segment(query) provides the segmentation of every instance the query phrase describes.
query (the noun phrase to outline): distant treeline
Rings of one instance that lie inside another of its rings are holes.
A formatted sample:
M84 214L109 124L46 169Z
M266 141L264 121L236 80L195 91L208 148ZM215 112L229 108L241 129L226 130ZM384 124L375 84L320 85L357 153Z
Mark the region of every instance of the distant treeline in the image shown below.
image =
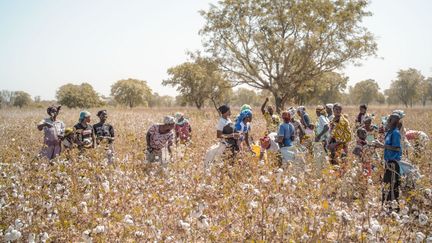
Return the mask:
M111 96L107 97L97 93L89 83L83 83L79 85L67 84L58 88L55 101L43 101L39 95L34 97L23 91L12 91L4 90L0 91L0 107L13 106L21 108L25 106L44 107L54 102L71 108L86 108L104 106L121 106L134 107L138 106L153 107L194 106L200 108L207 106L216 106L223 103L238 106L249 104L253 106L260 106L267 97L272 97L271 93L265 90L259 90L242 87L232 87L229 82L222 79L218 80L211 78L204 79L205 86L197 84L196 79L189 82L178 82L177 78L187 72L190 74L193 70L173 70L186 64L182 64L169 70L172 79L164 81L164 85L175 85L180 94L175 97L164 95L160 95L156 92L152 92L146 81L131 79L119 80L111 86ZM406 70L400 70L397 74L397 79L393 80L390 87L382 92L377 82L371 79L361 81L352 86L347 87L348 78L334 72L326 73L313 82L305 82L305 84L288 104L306 105L339 102L347 105L368 104L383 104L394 105L401 104L406 106L421 105L425 106L432 101L432 77L426 78L418 70L410 68ZM195 69L198 67L189 67Z

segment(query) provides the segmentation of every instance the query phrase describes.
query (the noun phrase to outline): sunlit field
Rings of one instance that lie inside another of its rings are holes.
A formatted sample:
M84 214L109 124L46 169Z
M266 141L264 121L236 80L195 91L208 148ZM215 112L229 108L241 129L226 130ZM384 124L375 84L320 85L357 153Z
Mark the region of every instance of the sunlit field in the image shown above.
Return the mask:
M163 241L201 242L213 241L217 242L250 240L272 242L325 242L329 241L348 242L427 242L432 242L432 148L430 143L423 156L410 162L419 167L422 176L413 190L401 192L400 213L385 214L381 207L381 177L383 170L381 163L375 162L376 170L369 179L362 175L361 168L351 153L347 164L338 169L327 164L321 172L310 154L306 154L306 167L300 171L290 167L279 167L276 156L270 154L264 163L259 163L259 159L251 153L240 154L236 161L215 162L208 174L204 173L203 158L207 149L217 142L215 127L218 118L214 108L201 111L192 108L166 109L108 109L108 122L114 126L116 133L114 164L108 164L104 148L98 148L82 156L72 152L68 157L64 155L52 162L36 157L42 145L43 132L36 130L36 124L47 115L44 109L37 110L15 109L0 110L0 218L0 240L15 239L19 241L104 242ZM190 118L193 131L192 143L187 147L177 147L171 163L165 166L145 163L146 131L152 123L161 122L164 115L171 114L179 110ZM405 109L406 116L403 120L405 128L425 131L428 135L432 135L432 110L424 108ZM264 131L264 119L256 106L252 123L252 136L256 142ZM77 122L79 110L63 109L58 117L70 128ZM380 123L380 117L391 112L394 108L382 107L372 107L368 110L377 114L374 123ZM349 120L353 123L358 108L345 108ZM98 122L95 109L91 109L93 123ZM316 119L313 108L309 107L308 112L312 118ZM232 120L239 110L233 108ZM351 152L355 141L349 146Z

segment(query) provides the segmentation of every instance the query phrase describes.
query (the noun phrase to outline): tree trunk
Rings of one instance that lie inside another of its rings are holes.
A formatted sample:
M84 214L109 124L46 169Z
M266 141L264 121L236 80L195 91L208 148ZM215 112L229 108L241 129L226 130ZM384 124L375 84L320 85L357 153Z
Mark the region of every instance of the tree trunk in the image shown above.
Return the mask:
M284 108L285 102L282 97L275 93L273 93L275 100L276 111L279 115Z

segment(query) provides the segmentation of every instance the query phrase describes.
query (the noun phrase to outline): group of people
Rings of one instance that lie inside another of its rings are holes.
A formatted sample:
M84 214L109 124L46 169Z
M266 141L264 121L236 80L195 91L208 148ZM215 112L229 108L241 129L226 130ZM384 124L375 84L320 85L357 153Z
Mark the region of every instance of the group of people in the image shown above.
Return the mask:
M268 97L260 107L266 123L266 128L256 144L250 134L253 115L251 106L244 104L234 122L230 120L231 110L229 106L223 105L218 108L220 117L216 127L216 137L219 142L210 148L205 155L204 163L206 169L219 157L228 152L233 159L240 153L249 151L257 154L261 161L266 153L276 153L280 156L282 164L294 164L298 162L296 158L300 150L308 151L315 157L315 161L323 164L327 161L334 165L346 165L345 161L349 151L348 145L353 139L352 133L356 135L356 139L353 153L362 165L366 176L371 176L373 165L370 154L378 155L375 150L380 148L384 150L383 156L385 172L383 178L384 185L383 196L383 202L398 199L403 151L410 147L414 147L414 155L418 157L430 138L423 132L403 129L402 118L406 115L400 110L395 110L389 116L383 117L380 127L373 124L374 114L368 114L366 105L361 105L353 128L351 127L348 116L344 114L342 105L337 103L316 106L315 112L317 119L314 125L304 106L283 110L280 115L275 113L274 108L268 104ZM40 154L52 160L63 151L77 148L82 151L94 148L99 145L105 144L111 163L113 158L113 143L115 139L113 126L107 123L108 114L106 110L100 110L97 114L99 122L91 126L91 114L86 111L80 112L78 122L72 127L66 128L63 122L57 119L62 106L50 106L47 110L49 117L41 121L37 126L40 131L44 130L44 146ZM187 144L191 141L192 131L190 122L183 114L178 112L173 116L166 116L162 123L151 125L146 134L146 159L150 162L162 161L164 148L171 155L173 145L178 143Z
M40 155L49 159L52 159L59 155L62 151L66 151L75 148L82 150L94 148L98 145L105 142L112 151L112 144L115 138L113 126L107 123L108 114L106 110L102 110L98 111L97 115L99 118L99 122L93 125L90 124L91 120L91 115L89 112L85 111L80 112L78 122L72 127L65 127L65 124L57 118L61 110L61 106L51 106L47 108L48 117L44 119L37 125L37 129L44 132L44 145L40 154Z
M72 127L67 127L58 117L62 106L51 106L47 108L48 117L37 124L37 129L44 132L44 145L39 155L52 160L63 152L76 148L81 151L83 151L94 148L100 145L104 145L107 151L109 163L113 161L114 150L113 145L115 138L114 128L111 124L107 123L108 115L106 110L97 111L98 123L91 125L91 114L87 111L80 111L78 122ZM154 124L148 129L146 137L147 145L147 160L151 162L160 160L163 148L167 148L169 153L171 153L171 147L175 138L175 142L186 143L190 141L192 133L192 129L188 120L183 114L178 112L173 116L166 116L162 124Z
M371 176L373 165L370 154L377 155L376 149L383 149L384 166L385 170L383 177L383 202L398 200L399 194L400 177L403 170L400 165L407 164L402 159L404 149L412 143L414 147L414 154L418 156L429 139L427 135L421 131L410 130L406 131L402 124L402 118L406 115L400 110L395 110L390 115L383 117L382 122L379 126L373 124L374 115L367 112L367 105L361 105L353 127L351 125L347 115L343 113L343 107L339 103L316 106L317 121L314 125L304 106L283 110L280 115L275 113L273 107L267 105L269 99L267 98L260 108L266 122L266 131L259 140L260 150L260 159L266 152L275 152L280 155L282 163L296 164L296 156L299 152L300 147L305 148L314 156L316 162L323 163L327 161L332 164L344 166L349 152L349 145L355 133L356 137L355 146L352 152L362 164L365 176ZM231 113L230 107L224 105L218 108L220 116L216 129L216 137L220 139L220 143L211 147L204 158L206 168L219 156L229 151L234 157L240 151L247 151L256 152L250 145L254 143L249 134L251 129L252 117L252 108L247 105L242 106L239 114L233 123L230 119ZM378 162L381 158L375 158Z

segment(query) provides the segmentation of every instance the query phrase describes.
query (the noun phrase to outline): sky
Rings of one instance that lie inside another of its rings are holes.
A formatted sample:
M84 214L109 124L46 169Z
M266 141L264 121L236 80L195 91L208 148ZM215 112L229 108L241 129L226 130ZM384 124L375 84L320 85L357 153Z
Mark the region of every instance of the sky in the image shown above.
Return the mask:
M79 84L83 82L89 82L99 94L109 96L110 87L117 80L131 78L146 80L153 91L163 95L177 95L175 88L162 86L161 81L168 78L166 70L187 60L186 52L202 49L201 37L198 32L205 22L197 11L208 8L210 3L217 3L213 0L129 0L125 1L111 0L36 0L0 0L0 90L21 90L44 99L54 99L56 90L62 85L69 83ZM368 8L374 15L365 19L364 24L377 38L378 48L377 57L372 57L362 61L362 66L349 65L342 72L349 77L349 86L366 79L375 79L382 89L388 88L400 69L417 68L426 77L432 76L432 13L432 0L373 0Z

